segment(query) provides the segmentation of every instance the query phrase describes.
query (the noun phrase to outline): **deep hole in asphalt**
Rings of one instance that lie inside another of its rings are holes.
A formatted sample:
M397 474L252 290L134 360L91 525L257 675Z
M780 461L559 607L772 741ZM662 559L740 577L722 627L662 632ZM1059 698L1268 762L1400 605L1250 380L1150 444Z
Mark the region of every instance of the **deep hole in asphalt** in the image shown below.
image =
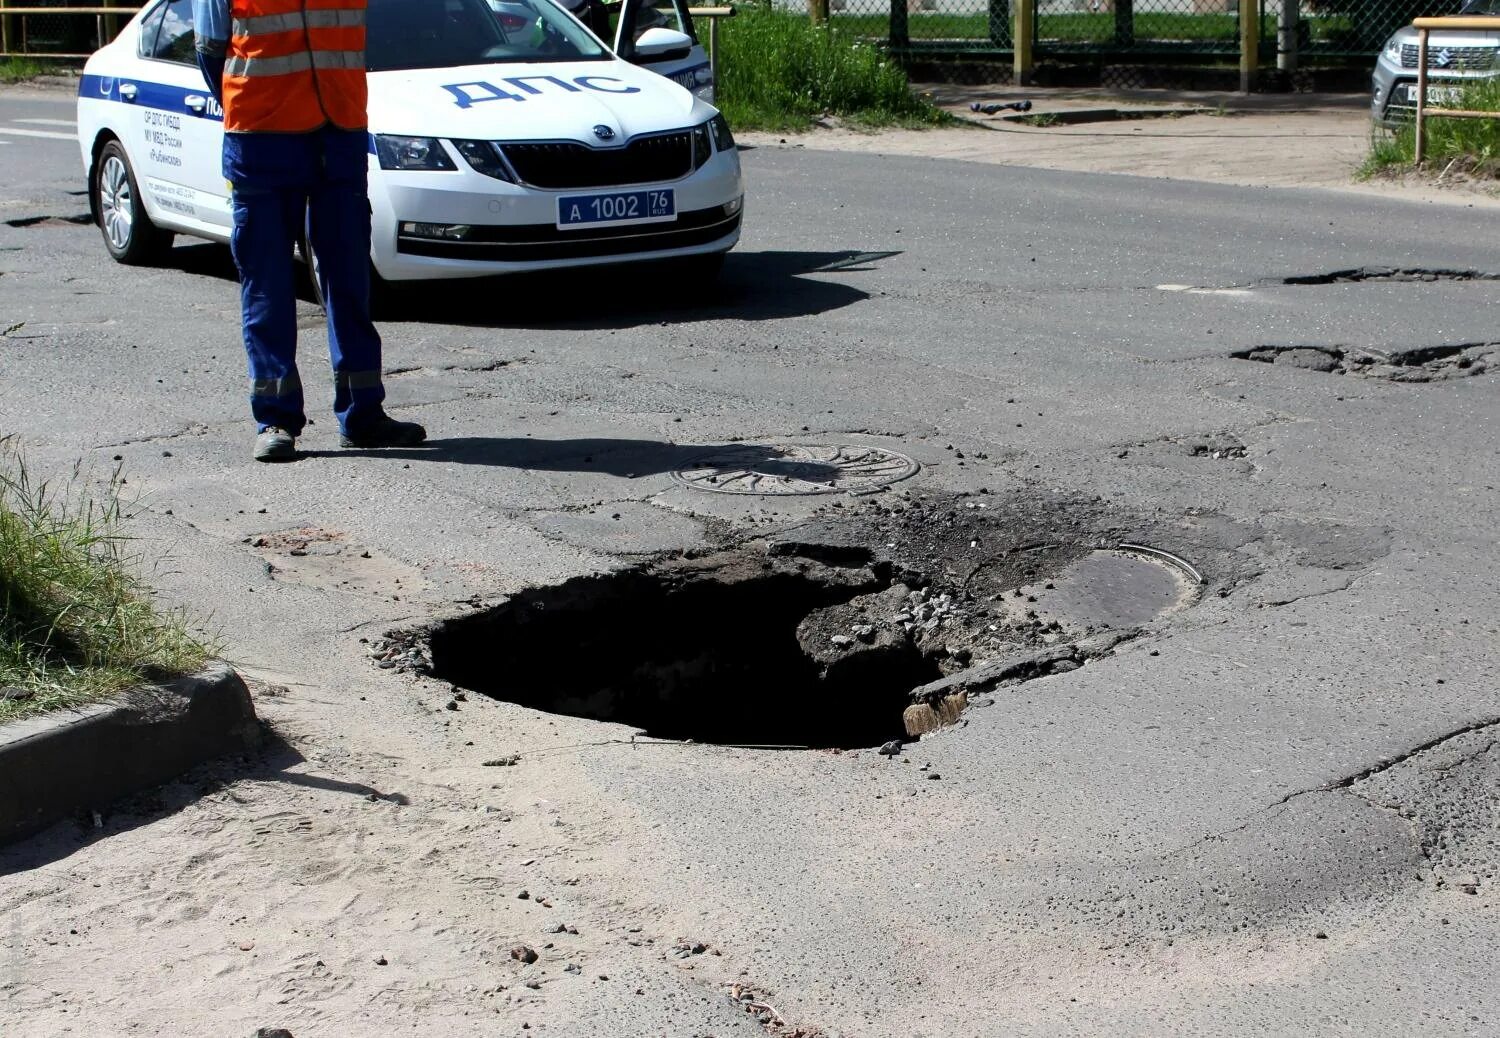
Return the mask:
M873 570L798 572L751 565L703 573L665 574L636 571L571 581L555 588L524 593L493 612L452 622L435 631L430 642L435 676L493 697L552 712L632 725L655 737L724 744L853 748L903 738L902 715L912 688L942 676L937 663L908 640L822 660L807 651L799 631L808 617L886 585Z
M580 576L554 586L522 590L497 606L449 619L373 648L378 655L461 689L542 711L627 725L654 737L728 745L853 749L901 741L954 722L981 688L968 679L981 671L991 687L1071 671L1091 660L1098 637L1123 636L1197 601L1205 578L1179 557L1126 540L1100 502L1071 502L1054 512L1035 496L1007 502L975 497L868 510L855 521L843 516L701 554L666 557L611 574Z

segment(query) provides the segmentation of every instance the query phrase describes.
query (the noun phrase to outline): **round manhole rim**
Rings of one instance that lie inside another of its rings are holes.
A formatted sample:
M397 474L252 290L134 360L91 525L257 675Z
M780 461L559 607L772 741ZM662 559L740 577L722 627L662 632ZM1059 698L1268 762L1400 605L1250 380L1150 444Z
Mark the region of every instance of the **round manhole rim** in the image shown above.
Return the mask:
M877 493L915 475L922 466L908 455L885 447L856 443L777 442L773 443L746 443L727 449L712 449L695 456L669 474L677 485L707 492L753 496L805 496L839 494L862 496ZM754 469L755 463L773 460L836 467L842 462L848 462L842 472L854 472L859 465L867 466L867 472L851 475L837 474L827 482ZM774 459L765 454L758 458L749 457L754 452L779 452ZM861 456L844 458L845 452L856 452Z

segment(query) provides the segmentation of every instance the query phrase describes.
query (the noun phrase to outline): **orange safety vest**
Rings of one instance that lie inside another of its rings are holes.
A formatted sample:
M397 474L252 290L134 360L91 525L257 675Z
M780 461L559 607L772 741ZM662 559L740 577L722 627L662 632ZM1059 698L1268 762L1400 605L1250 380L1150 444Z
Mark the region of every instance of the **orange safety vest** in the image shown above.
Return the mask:
M367 127L367 89L364 52L366 0L231 0L232 25L223 81L224 126L227 132L308 132L329 124L354 131Z

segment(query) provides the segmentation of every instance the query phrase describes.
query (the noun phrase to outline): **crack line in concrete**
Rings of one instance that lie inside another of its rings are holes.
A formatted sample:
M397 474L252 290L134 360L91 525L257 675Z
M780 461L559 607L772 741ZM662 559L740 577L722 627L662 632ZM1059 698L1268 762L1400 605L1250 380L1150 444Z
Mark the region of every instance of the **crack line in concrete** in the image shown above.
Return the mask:
M1340 585L1335 587L1293 596L1289 598L1263 601L1258 603L1259 608L1271 608L1280 607L1303 601L1341 593L1351 590L1360 581L1367 577L1378 575L1380 571L1366 571L1353 576Z
M1435 737L1407 751L1379 762L1365 769L1329 783L1288 794L1277 804L1285 804L1297 797L1311 793L1345 790L1360 782L1372 777L1456 738L1500 724L1500 716L1474 722ZM1482 750L1468 757L1477 757Z
M1337 793L1351 795L1375 808L1394 811L1401 815L1400 809L1374 801L1353 788L1356 784L1456 738L1500 724L1500 716L1486 720L1472 723L1433 738L1411 749L1344 778L1328 783L1291 793L1268 807L1256 810L1243 824L1204 836L1182 847L1162 855L1163 859L1179 856L1207 843L1220 840L1244 831L1264 820L1264 816L1279 814L1293 800L1313 793ZM1488 753L1500 740L1496 740L1442 770L1446 771ZM1424 855L1430 857L1424 843L1419 839Z

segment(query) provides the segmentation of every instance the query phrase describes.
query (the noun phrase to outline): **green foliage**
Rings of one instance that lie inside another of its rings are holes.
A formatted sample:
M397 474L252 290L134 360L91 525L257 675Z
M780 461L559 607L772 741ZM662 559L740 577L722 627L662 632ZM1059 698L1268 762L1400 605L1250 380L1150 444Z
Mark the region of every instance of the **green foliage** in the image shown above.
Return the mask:
M0 690L0 722L113 694L130 686L196 671L207 659L211 650L191 634L184 615L157 611L135 570L139 560L127 553L117 486L112 484L101 503L78 488L78 476L64 489L33 481L18 453L8 450L0 458Z
M11 84L28 81L53 71L52 67L45 62L26 57L0 58L0 84Z
M879 48L838 27L816 27L806 16L756 8L740 8L738 16L724 25L720 33L718 100L732 126L737 129L794 130L807 128L819 116L835 116L862 125L940 125L950 118L928 101L913 94L904 71Z
M1427 121L1426 157L1430 166L1441 169L1454 166L1474 176L1500 179L1500 78L1475 82L1466 88L1457 106L1467 110L1496 112L1497 119L1460 119L1433 117ZM1393 132L1378 131L1372 141L1370 153L1361 169L1364 176L1413 164L1415 153L1415 123L1408 123Z

